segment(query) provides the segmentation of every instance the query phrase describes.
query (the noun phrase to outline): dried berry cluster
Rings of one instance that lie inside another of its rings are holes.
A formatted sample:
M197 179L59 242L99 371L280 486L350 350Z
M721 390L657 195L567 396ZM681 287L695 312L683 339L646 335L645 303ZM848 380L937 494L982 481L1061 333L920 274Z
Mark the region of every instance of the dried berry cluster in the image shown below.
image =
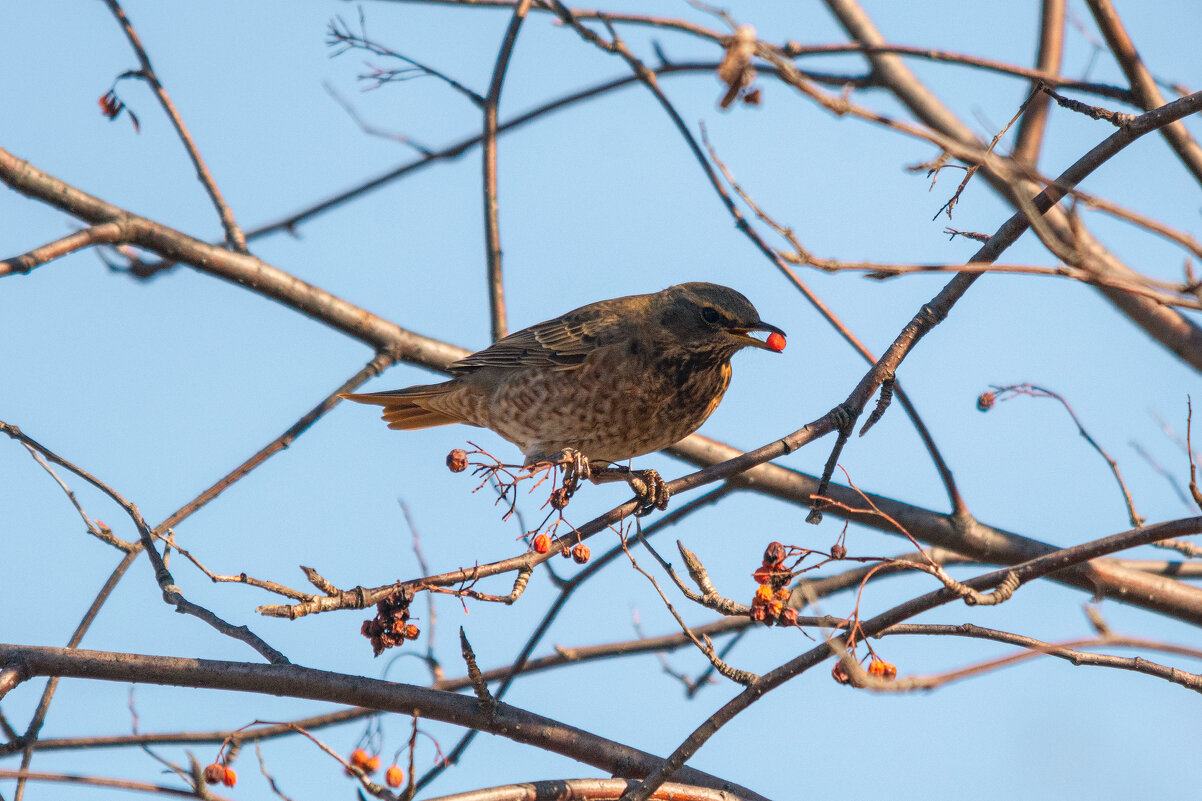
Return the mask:
M875 656L871 659L867 672L872 676L889 681L896 679L898 672L897 667L892 663L880 659ZM832 678L839 684L855 686L862 686L851 677L842 661L837 661L831 671Z
M787 585L792 577L792 572L783 566L788 552L782 543L774 541L767 546L761 566L754 571L753 577L759 585L751 605L751 617L753 621L771 625L797 625L797 611L787 605L791 593Z
M898 671L896 666L892 663L874 657L871 661L868 670L869 674L887 680L891 680L896 679Z
M369 754L364 748L356 748L352 753L349 759L350 765L360 769L369 776L379 770L381 766L381 761L379 755ZM404 783L405 775L403 770L398 764L394 763L385 771L385 783L392 788L399 788ZM347 775L354 775L348 768Z
M236 772L231 768L224 764L215 762L210 764L204 768L203 775L204 781L210 785L222 784L228 787L232 787L236 784L237 778Z
M381 761L378 755L369 755L365 749L361 748L356 748L352 753L349 760L351 765L360 769L369 775L380 769Z
M417 626L408 622L409 616L408 608L413 596L409 594L398 594L381 600L377 604L377 617L363 622L361 633L370 640L375 656L379 656L386 649L400 645L406 640L416 639L420 633Z
M591 550L581 542L570 548L565 540L560 540L561 555L566 558L570 557L579 564L585 564L590 560ZM552 548L552 537L545 533L539 533L532 540L531 547L537 554L545 554Z

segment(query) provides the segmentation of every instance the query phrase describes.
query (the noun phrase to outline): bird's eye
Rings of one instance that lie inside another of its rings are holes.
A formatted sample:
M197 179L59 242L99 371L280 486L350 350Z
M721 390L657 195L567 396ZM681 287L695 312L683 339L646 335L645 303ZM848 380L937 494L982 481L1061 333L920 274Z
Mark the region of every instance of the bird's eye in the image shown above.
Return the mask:
M715 308L707 306L702 309L701 314L704 321L710 324L716 324L719 320L719 314Z

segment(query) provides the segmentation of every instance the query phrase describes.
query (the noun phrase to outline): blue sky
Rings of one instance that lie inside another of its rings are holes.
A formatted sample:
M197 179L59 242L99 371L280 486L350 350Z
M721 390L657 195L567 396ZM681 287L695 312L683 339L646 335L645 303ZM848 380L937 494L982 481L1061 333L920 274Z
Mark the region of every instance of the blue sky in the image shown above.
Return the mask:
M156 523L290 425L372 356L366 346L246 290L181 267L148 283L117 275L87 251L0 282L0 417L113 485ZM866 369L735 227L652 96L635 86L547 117L500 140L500 221L511 329L534 323L588 302L699 279L736 286L791 337L785 354L741 353L730 393L701 433L750 449L792 431L838 404ZM1180 688L1150 678L1039 660L925 694L891 698L837 687L822 667L770 695L708 743L691 763L781 800L805 794L926 798L968 791L985 798L1168 796L1181 787L1197 750L1187 738L1164 736L1194 722ZM987 385L1030 381L1061 392L1122 468L1140 512L1155 522L1189 514L1166 481L1130 445L1135 441L1183 480L1185 456L1161 430L1156 415L1180 429L1198 376L1124 320L1095 290L1060 279L985 277L905 362L900 375L981 521L1064 546L1128 528L1110 473L1055 403L1019 399L981 416L973 402ZM332 2L171 5L129 1L125 7L240 224L253 229L415 157L403 144L364 134L323 88L328 84L370 122L437 148L479 131L479 111L438 81L422 78L362 92L363 54L330 57L324 28L335 14L355 23L360 6ZM524 548L486 493L442 468L444 454L469 438L517 458L494 434L461 428L389 433L369 408L341 405L293 445L176 529L181 542L217 572L244 572L300 587L304 563L341 586L371 586L418 575L398 497L409 504L434 571L516 555ZM976 250L932 218L961 177L946 174L936 186L903 168L933 158L931 146L827 113L765 78L762 106L719 112L714 75L666 76L662 85L694 132L702 120L722 158L756 199L819 255L849 260L959 262ZM95 102L136 59L102 3L7 4L0 146L88 192L200 238L219 239L218 221L173 132L144 86L123 80L116 89L142 123L104 119ZM477 149L252 246L257 257L407 328L475 350L489 341ZM87 536L62 493L17 443L0 446L0 558L6 591L0 641L61 646L119 557ZM689 701L650 656L531 677L518 683L509 702L663 755L734 693L725 683ZM766 541L829 548L842 523L805 526L802 508L739 494L671 531L704 559L721 591L744 600ZM378 677L390 656L373 660L354 611L283 622L254 614L271 597L249 588L213 584L177 558L175 575L184 593L310 667ZM508 15L499 11L371 2L362 6L371 36L484 92ZM865 7L889 40L1031 64L1039 4L871 4ZM164 605L144 560L126 577L82 644L95 649L256 661L252 651ZM539 14L523 27L502 98L501 120L627 68ZM1148 136L1090 177L1084 188L1198 235L1199 190L1161 139ZM619 562L575 597L540 649L630 639L635 608L648 635L676 629L647 581ZM851 443L841 462L861 488L944 511L940 482L905 417L895 408L869 436ZM555 590L539 573L514 608L440 600L435 646L451 674L460 674L456 629L463 625L485 668L511 661ZM280 699L143 686L135 691L141 731L208 729L309 714L329 707ZM881 351L945 278L911 277L882 283L806 272L803 277L870 347ZM978 624L1055 640L1089 635L1081 593L1050 584L1028 587L997 609L942 608L923 621ZM1124 4L1118 8L1152 72L1190 85L1202 69L1193 3ZM1023 81L919 61L912 69L986 140L1010 118L1028 90ZM519 780L596 775L591 768L485 736L426 796ZM128 732L127 686L64 681L43 735ZM271 771L295 798L353 792L344 775L305 743L276 741L263 747ZM73 219L7 190L0 193L0 251L7 258L74 230ZM1007 651L993 643L893 637L879 645L904 674L937 672ZM732 7L767 40L844 41L820 4ZM1181 276L1180 250L1094 213L1085 218L1104 243L1132 266L1167 281ZM1108 125L1054 109L1041 168L1055 174L1111 132ZM39 754L33 767L155 780L159 767L140 752ZM730 660L763 672L810 646L799 632L768 630L745 638ZM1197 630L1109 601L1101 609L1116 631L1198 646ZM957 205L953 227L991 233L1011 212L979 181ZM623 38L648 60L654 38L673 60L715 59L714 48L679 35L622 27ZM879 610L934 586L921 576L893 580L865 593L865 608ZM136 535L122 513L76 479L69 481L88 511L128 539ZM584 490L570 507L579 523L627 498L612 485ZM852 527L851 552L882 556L905 550L898 538ZM42 690L35 681L6 697L0 710L20 727ZM1092 59L1089 41L1070 29L1064 73L1080 77ZM430 372L402 364L367 386L381 390L432 380ZM270 791L245 752L234 797L266 797ZM785 466L817 473L830 451L826 439L782 460ZM682 2L640 3L641 11L719 25ZM1053 263L1028 235L1006 254L1006 262ZM411 656L392 665L389 678L424 683L425 669ZM103 797L116 791L31 787L32 797ZM348 753L361 731L348 725L320 736ZM1103 53L1088 78L1122 84L1121 72ZM859 102L901 117L906 113L881 93L856 94ZM387 754L407 737L407 720L386 719ZM658 455L640 460L674 478L690 469ZM426 727L449 749L457 730L431 723ZM672 663L696 674L702 657L681 652ZM805 65L859 71L846 56ZM823 601L823 612L847 614L846 594ZM1084 4L1069 5L1095 37Z

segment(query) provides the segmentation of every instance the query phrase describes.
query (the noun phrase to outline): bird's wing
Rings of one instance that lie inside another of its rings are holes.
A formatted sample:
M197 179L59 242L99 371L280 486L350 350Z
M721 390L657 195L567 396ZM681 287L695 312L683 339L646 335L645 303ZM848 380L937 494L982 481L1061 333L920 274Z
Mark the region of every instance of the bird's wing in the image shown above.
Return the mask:
M579 366L598 347L609 343L620 330L621 316L608 309L598 307L603 304L594 304L566 314L559 318L538 324L506 336L488 347L450 365L452 372L464 372L483 367L503 367L540 366L567 370Z

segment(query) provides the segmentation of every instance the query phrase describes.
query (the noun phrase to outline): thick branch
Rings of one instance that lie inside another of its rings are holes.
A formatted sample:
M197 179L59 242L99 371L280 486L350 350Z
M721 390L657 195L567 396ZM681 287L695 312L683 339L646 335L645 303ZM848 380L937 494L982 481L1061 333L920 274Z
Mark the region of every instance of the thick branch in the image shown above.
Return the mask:
M473 697L404 684L287 665L264 665L185 658L0 644L0 664L17 667L25 678L51 676L259 693L333 702L410 715L471 727L580 761L620 777L640 778L662 764L660 758L504 703L496 703L490 716L482 713ZM679 771L679 781L720 789L729 789L749 799L768 800L749 790L693 769Z

